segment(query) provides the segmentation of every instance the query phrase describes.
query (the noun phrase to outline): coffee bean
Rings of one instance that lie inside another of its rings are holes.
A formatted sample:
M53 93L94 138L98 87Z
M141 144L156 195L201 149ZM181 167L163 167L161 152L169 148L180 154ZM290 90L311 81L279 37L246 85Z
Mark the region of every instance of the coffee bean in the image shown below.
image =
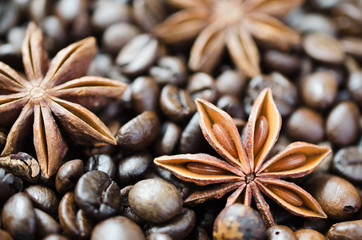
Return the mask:
M76 184L78 180L83 174L84 170L83 169L83 161L79 159L74 159L63 164L59 169L56 175L55 184L55 185L57 192L61 194L66 192L72 189Z
M92 19L91 20L93 25L97 28L103 30L110 26L111 25L118 22L128 22L131 20L132 16L131 8L127 4L123 4L119 1L100 1L95 7L92 15Z
M39 163L34 158L29 155L25 153L20 152L16 154L11 154L7 156L3 157L1 157L0 166L0 167L5 169L12 173L13 174L22 178L27 181L32 182L36 182L39 178L41 173Z
M199 152L200 149L202 145L205 141L204 137L203 137L201 129L199 125L199 116L197 112L196 112L191 119L184 129L181 134L179 146L177 151L180 153L194 153Z
M298 29L300 33L301 33L322 32L331 35L335 35L337 31L337 29L333 21L325 15L316 13L304 13L298 20L296 28Z
M213 230L213 237L218 240L225 239L241 239L245 240L250 239L264 239L266 231L263 221L258 212L247 206L237 203L223 209L219 214L215 220Z
M103 239L112 240L124 239L141 240L145 240L143 232L139 226L132 221L127 218L120 216L110 218L99 223L95 227L92 232L90 240L105 240Z
M23 181L19 178L8 172L4 169L0 167L0 204L4 203L7 199L16 193L22 191L23 187Z
M346 146L351 144L357 141L359 136L360 129L359 122L360 116L360 112L358 106L354 102L348 101L344 101L335 106L331 111L328 116L326 122L326 131L328 139L334 144L338 146Z
M185 62L181 59L177 57L169 56L163 56L158 59L157 66L155 66L151 67L149 71L150 75L154 78L157 83L161 85L168 84L168 83L173 84L179 87L184 86L187 80L187 68Z
M333 225L332 226L328 231L327 235L329 240L351 240L362 239L362 220L356 220L354 221L349 221L337 223Z
M133 107L135 109L136 113L140 114L144 112L145 111L152 111L157 112L160 92L159 86L158 86L153 78L149 77L137 77L131 86L132 91L132 95L131 95Z
M33 185L28 187L24 190L24 191L32 201L34 207L38 208L52 215L56 215L59 203L59 202L56 195L54 191L47 187L46 187L39 185Z
M146 222L146 221L140 217L131 209L129 205L128 198L129 193L134 186L135 185L129 185L121 189L121 195L123 202L123 207L122 215L133 221L137 224L141 226L147 223Z
M163 180L157 179L149 179L147 180L143 180L138 182L131 190L128 197L129 204L131 208L137 215L146 220L153 223L162 223L168 220L178 214L182 207L183 202L181 196L179 192L175 187L175 186Z
M42 239L51 234L56 234L61 232L61 230L60 226L51 216L44 212L39 209L36 209L35 207L36 224L37 226L36 231L36 235L38 239Z
M286 226L280 225L276 225L269 228L268 229L266 233L267 239L270 240L297 240L297 238L294 233L293 230Z
M153 233L147 236L147 240L172 240L172 239L168 234L162 233Z
M102 37L102 41L104 48L108 51L113 54L119 52L123 46L133 38L140 33L140 30L135 26L131 24L122 22L118 22L113 24L106 28L104 32Z
M298 240L312 240L310 239L317 240L328 240L322 234L315 230L311 229L301 229L297 231L296 230L295 234Z
M174 85L169 84L164 86L161 92L160 100L160 104L162 112L166 115L166 117L172 121L177 122L183 122L189 118L196 110L196 106L193 100L189 94L183 89L179 89Z
M153 149L154 153L158 156L172 154L180 138L181 133L181 129L179 126L172 122L168 121L162 123L159 134L155 141L154 140Z
M317 143L323 140L325 134L324 127L324 121L323 116L319 113L309 108L301 107L292 114L288 120L287 125L286 131L289 137L294 140L303 141L314 143Z
M151 155L148 153L144 153L140 152L126 157L121 159L118 164L118 178L121 184L128 184L135 181L140 179L146 172L149 168L153 159Z
M233 96L238 97L242 96L243 92L248 80L246 76L242 71L230 70L226 70L219 75L216 80L216 87L218 91L221 95L231 95Z
M57 234L52 234L50 235L49 235L42 240L67 240L69 239L61 235Z
M5 240L13 240L13 239L9 233L1 229L0 230L0 239Z
M309 229L313 229L321 233L325 233L329 228L333 222L333 220L331 219L325 218L327 219L309 219L305 221L304 220L303 228Z
M299 70L301 63L299 58L295 55L289 54L284 52L273 50L268 50L270 51L266 51L263 57L263 62L265 66L268 70L272 72L274 71L279 72L285 75L291 75L295 73Z
M0 3L0 35L1 35L5 34L8 30L17 24L19 18L20 12L20 10L17 4L13 1L5 1Z
M108 54L100 53L99 52L91 63L88 69L87 74L88 75L99 76L101 76L106 77L110 70L111 72L112 64L112 57Z
M340 43L345 53L357 58L362 59L362 41L360 38L354 37L344 37L340 39Z
M223 96L219 98L216 104L217 107L223 110L229 114L232 118L243 119L245 119L246 118L243 105L241 101L237 97L230 95L223 95Z
M45 17L40 23L42 29L44 33L47 37L44 39L46 43L47 48L50 52L55 53L58 51L63 47L65 47L67 34L66 33L66 23L57 16L50 15L50 16Z
M187 90L190 94L194 100L198 98L204 99L210 102L214 102L217 98L218 94L216 87L216 83L213 77L205 73L196 73L192 75L189 79L188 83Z
M155 138L158 134L160 127L160 122L157 115L153 112L149 111L146 111L131 120L120 128L116 137L119 145L121 148L133 151L139 150L143 149L152 143Z
M351 146L353 147L348 147L340 149L335 155L333 161L333 169L339 174L343 177L353 182L355 182L359 184L362 184L362 149L361 147Z
M352 97L361 108L362 104L362 70L358 70L350 73L349 78L348 76L347 85L348 90L352 95Z
M115 164L109 155L103 154L99 155L95 155L89 158L85 165L85 170L88 171L98 170L107 173L110 178L114 178L116 172L116 168Z
M149 32L153 31L154 26L155 26L160 23L164 19L166 15L164 3L163 1L155 0L134 0L133 3L133 7L134 15L135 19L140 26L146 31Z
M119 212L121 203L120 190L118 186L115 182L110 179L109 175L101 171L95 170L85 174L79 179L74 191L75 200L78 206L84 210L86 214L96 219L103 219L114 215Z

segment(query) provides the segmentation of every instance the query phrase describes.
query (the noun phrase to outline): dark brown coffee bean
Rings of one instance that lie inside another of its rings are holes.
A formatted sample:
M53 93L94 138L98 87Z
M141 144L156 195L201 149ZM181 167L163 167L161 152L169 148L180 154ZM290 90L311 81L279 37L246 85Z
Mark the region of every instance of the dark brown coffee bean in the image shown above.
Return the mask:
M106 29L103 34L102 38L102 42L105 49L113 54L117 54L125 44L131 40L133 38L140 33L140 30L135 26L131 24L122 22L118 22L113 24L106 28Z
M312 240L310 239L317 240L328 240L322 234L315 230L311 229L301 229L297 231L296 230L295 234L298 240Z
M324 211L330 218L340 220L348 219L361 208L361 199L355 187L351 183L340 177L328 174L321 173L314 176L308 180L305 184L306 188L310 190L309 192L313 195L320 204Z
M125 185L140 179L147 171L149 168L153 159L151 155L148 153L137 153L132 155L131 155L121 159L118 164L118 178L120 182L120 184L125 184Z
M56 195L54 191L47 187L46 187L39 185L34 185L27 187L24 191L32 201L34 206L35 207L40 209L52 215L54 215L57 213L59 202Z
M146 111L136 117L132 119L127 123L121 127L116 137L119 145L124 149L134 151L143 149L152 143L155 138L158 134L160 127L160 122L157 115L153 112L149 111Z
M216 104L218 108L219 108L225 111L233 118L241 119L245 119L246 118L243 105L241 101L237 97L230 95L223 95L223 96L219 98Z
M134 15L135 19L140 26L145 30L149 32L153 31L154 26L158 24L164 19L166 15L164 3L163 1L155 0L134 0L133 3L133 7Z
M4 203L7 199L16 193L22 191L23 189L23 181L19 178L8 172L4 169L0 167L0 204Z
M221 95L231 95L233 96L238 97L242 96L243 92L248 80L246 76L242 71L230 70L226 70L219 75L216 80L216 87L218 91Z
M13 240L13 239L9 233L1 229L0 230L0 239L3 240Z
M137 77L131 86L132 91L132 95L131 95L133 107L135 109L136 113L140 114L144 112L145 111L150 111L157 112L159 99L160 91L159 87L153 78L149 77Z
M111 25L118 22L128 22L131 20L132 16L131 8L128 4L124 4L119 1L99 1L96 5L93 12L91 21L92 21L93 26L101 30L105 29Z
M3 228L8 232L16 239L21 239L28 240L35 239L36 223L36 217L35 213L34 208L31 201L25 193L17 193L7 200L3 207L2 214L2 220Z
M162 224L153 226L147 230L147 234L158 233L164 233L170 236L172 239L179 240L183 239L188 236L194 227L196 218L194 211L186 208L182 208L178 215L177 215L166 222Z
M162 47L158 41L158 40L147 34L142 34L135 37L125 45L119 53L116 59L116 63L121 67L121 72L126 75L134 75L139 74L146 71L156 60L159 56L161 52Z
M311 109L305 107L301 107L292 114L288 120L286 132L291 139L299 141L304 141L313 143L317 143L323 140L325 134L324 127L324 121L323 116L319 113Z
M51 15L46 17L40 22L40 24L42 29L44 33L47 37L44 39L46 43L47 48L50 52L55 53L61 49L63 47L65 47L67 33L66 32L66 23L57 16Z
M262 89L267 88L271 88L274 100L277 107L280 113L284 117L290 115L294 109L298 99L298 95L296 86L284 76L278 73L273 73L269 75L264 75L255 77L250 81L247 90L247 95L244 102L245 104L245 110L247 114L250 114L252 106L255 100L259 94Z
M160 106L162 111L166 116L169 120L176 122L183 122L189 118L196 110L196 106L193 100L189 94L185 90L177 88L175 85L167 84L169 85L164 86L161 92L160 101Z
M114 178L116 172L116 168L115 164L109 155L103 154L99 155L95 155L89 158L85 165L85 170L88 171L98 170L107 173L110 178Z
M168 234L162 233L153 233L147 236L147 240L172 240L172 239Z
M87 74L88 75L101 76L105 77L111 71L113 62L112 57L108 54L100 53L98 54L97 54L93 61L91 63L88 69Z
M354 102L348 101L344 101L335 106L331 111L328 116L326 122L326 131L328 139L334 144L338 146L346 146L356 142L359 136L360 129L359 122L360 116L360 112L358 106Z
M13 1L2 1L0 4L0 35L2 35L6 33L9 29L16 25L19 19L20 11L20 9L17 4Z
M73 239L79 238L84 239L89 238L90 234L93 227L93 222L90 218L85 215L84 211L78 208L75 201L73 192L67 192L63 197L59 205L59 221L61 225L63 231Z
M123 202L124 207L122 213L122 215L133 221L137 224L141 226L145 224L146 222L145 220L140 217L131 209L129 205L128 198L129 193L134 186L135 185L129 185L121 189L121 195Z
M335 155L333 161L333 169L339 174L345 178L349 180L357 183L362 184L362 149L361 147L351 146L353 147L348 147L340 149Z
M99 223L95 227L92 232L90 240L105 240L103 239L112 240L125 239L140 240L144 240L146 239L140 227L135 223L127 218L120 216L110 218Z
M152 77L154 78L157 83L162 85L170 83L180 87L184 85L186 85L185 84L187 80L187 69L186 65L184 61L178 57L168 56L162 56L164 57L160 57L158 61L156 66L151 67L149 72Z
M78 180L83 174L84 171L83 166L83 161L79 159L74 159L63 164L59 169L56 175L55 184L55 185L57 192L61 194L66 192L72 189L76 184Z
M205 73L196 73L192 75L189 79L188 83L187 90L190 94L194 100L198 98L204 99L210 102L212 102L216 101L218 94L216 87L216 83L213 77Z
M180 153L194 153L199 152L200 149L205 140L202 134L201 127L200 129L199 122L199 116L197 112L196 112L191 119L184 129L181 134L179 146L177 151Z
M284 52L273 50L268 50L270 51L266 51L263 57L263 62L265 66L268 70L272 72L274 71L279 72L285 75L291 75L295 73L299 70L301 63L299 58L295 55L289 54Z
M38 239L42 239L51 234L56 234L61 232L61 230L60 226L51 216L44 212L39 209L36 209L35 207L36 225L36 235Z
M137 215L146 220L153 223L162 223L170 219L180 212L183 202L181 196L179 192L175 186L163 180L157 179L149 179L147 180L143 180L137 183L131 190L128 196L128 200L131 208Z
M354 37L343 37L340 41L340 43L345 53L357 58L362 59L362 41L360 38Z
M172 154L180 138L181 132L181 128L177 125L174 123L167 121L162 123L159 134L155 141L154 140L153 149L154 153L158 156Z
M96 219L103 219L114 215L118 213L120 209L121 201L120 190L118 186L115 182L110 179L109 175L101 171L95 170L85 174L79 179L74 191L75 200L78 206L84 210L86 214Z
M264 239L266 231L264 224L258 212L247 206L237 203L223 209L219 214L215 220L213 230L213 235L214 239L241 239L245 240L250 239Z
M67 240L69 239L61 235L57 234L52 234L50 235L49 235L42 240Z
M350 73L349 78L348 76L347 85L348 90L352 95L352 97L361 108L362 104L362 70L358 70Z
M267 239L270 240L297 240L297 238L294 233L293 230L286 226L280 225L276 225L269 228L268 229L266 233Z
M38 163L34 158L29 155L25 153L20 152L16 154L11 154L7 156L3 157L1 157L0 166L1 167L15 175L20 177L27 181L31 182L35 182L39 179L41 171L40 172L40 167Z
M332 64L338 64L342 62L345 58L345 54L340 44L337 39L336 39L330 35L323 33L310 33L305 36L303 40L303 47L305 52L312 58L319 61Z
M328 231L327 235L329 240L351 240L362 239L362 220L357 220L353 221L349 221L337 223L332 226Z
M333 220L326 218L328 219L306 219L308 220L304 221L303 228L309 229L313 229L319 232L324 233L327 231L333 222Z

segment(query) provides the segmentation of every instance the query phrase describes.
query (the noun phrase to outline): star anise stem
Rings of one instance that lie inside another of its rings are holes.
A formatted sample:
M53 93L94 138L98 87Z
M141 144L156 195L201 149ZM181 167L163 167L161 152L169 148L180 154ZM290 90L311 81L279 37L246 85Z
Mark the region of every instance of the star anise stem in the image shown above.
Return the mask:
M259 189L256 185L256 183L251 183L250 186L252 190L255 203L256 203L256 207L258 208L263 220L266 227L268 228L275 225L276 224L270 210L270 208L269 206L262 195L260 190Z

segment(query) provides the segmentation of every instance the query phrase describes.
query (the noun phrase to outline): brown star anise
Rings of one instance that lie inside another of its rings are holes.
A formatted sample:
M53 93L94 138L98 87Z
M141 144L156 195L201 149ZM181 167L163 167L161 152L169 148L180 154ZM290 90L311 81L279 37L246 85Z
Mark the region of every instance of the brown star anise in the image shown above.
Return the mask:
M243 70L248 76L255 76L260 74L259 63L259 54L255 43L252 37L260 41L283 49L287 49L293 44L300 44L300 39L299 35L272 16L282 16L287 14L290 10L305 0L197 0L168 0L171 4L184 9L172 15L162 23L156 27L155 34L161 38L167 43L175 43L194 38L198 35L193 45L190 55L189 66L192 70L210 72L219 60L225 44L236 66Z
M0 125L5 126L13 124L7 136L6 143L1 155L16 153L23 148L25 138L29 135L31 127L33 128L33 143L41 170L46 177L50 177L57 171L68 148L64 140L65 136L71 139L77 144L88 144L98 146L108 144L116 144L116 141L108 129L96 115L84 107L94 107L104 104L107 99L116 98L122 94L126 87L123 83L100 77L81 77L87 69L89 64L95 56L97 51L95 39L90 37L69 46L59 52L49 64L47 53L43 45L43 33L34 23L30 23L22 47L23 59L27 80L6 64L0 62ZM61 131L65 131L66 135L62 135Z
M202 131L209 144L227 161L222 160L207 154L186 154L171 156L162 156L153 160L157 165L170 171L182 180L195 183L199 185L218 184L207 190L194 192L184 201L188 203L199 203L212 198L219 198L231 191L236 190L228 197L226 205L228 206L236 202L241 202L249 206L253 197L267 227L275 224L268 205L261 192L269 197L290 212L299 216L313 218L326 218L326 215L316 200L307 192L295 184L281 179L282 178L299 178L311 173L332 150L328 147L320 147L309 143L297 142L291 144L273 157L267 160L268 155L278 138L281 125L281 117L273 100L271 90L266 88L260 94L255 102L247 124L244 129L242 140L232 118L226 113L205 100L196 100Z

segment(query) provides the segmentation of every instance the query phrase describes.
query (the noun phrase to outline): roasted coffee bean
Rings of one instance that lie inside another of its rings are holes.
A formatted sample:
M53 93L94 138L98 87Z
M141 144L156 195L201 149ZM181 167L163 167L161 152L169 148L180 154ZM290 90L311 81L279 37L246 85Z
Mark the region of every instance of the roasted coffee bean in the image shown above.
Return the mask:
M40 24L43 31L47 37L44 39L46 43L47 48L50 52L54 53L58 51L63 47L65 46L67 33L66 35L66 25L60 18L56 16L51 15L46 17L45 17Z
M3 157L0 157L0 167L5 169L12 173L13 174L22 178L30 182L36 182L40 177L40 172L41 174L39 163L34 158L29 155L25 153L20 152L16 154L11 154L7 156Z
M10 29L17 24L20 14L20 9L17 4L13 1L2 1L0 4L0 35L4 34Z
M183 122L189 118L196 110L196 106L193 100L189 94L185 90L177 88L175 85L167 84L169 85L164 86L161 92L160 101L160 106L162 111L166 116L169 120L176 122Z
M131 24L122 22L118 22L111 25L105 30L102 38L102 42L105 49L113 54L114 53L118 53L124 45L141 32L140 31L136 26L135 26Z
M22 191L23 187L23 181L19 178L8 172L4 169L0 167L0 204L4 203L7 199L16 193Z
M296 86L290 81L282 75L278 73L273 73L269 75L264 75L255 77L250 81L248 87L246 91L245 104L245 110L247 114L250 114L253 103L259 94L262 89L267 88L271 88L274 100L277 107L280 113L284 117L290 115L294 109L294 108L297 103L298 95Z
M59 205L59 221L64 232L73 239L79 238L84 239L89 238L93 225L93 220L86 216L83 210L78 208L75 201L73 192L67 192L63 197Z
M360 184L362 184L362 147L352 146L353 147L348 147L340 149L335 155L333 159L333 168L338 174L351 181Z
M340 43L345 53L357 58L362 59L362 41L360 38L354 37L344 37L340 39Z
M120 184L128 184L135 181L140 179L146 172L149 168L153 159L151 155L148 153L144 153L140 152L142 153L137 153L126 157L121 159L118 163L118 178L120 182Z
M182 208L178 215L177 215L166 222L162 224L153 226L147 230L147 234L149 235L155 233L164 233L170 236L172 239L179 240L183 239L188 236L194 227L196 218L194 211L186 208Z
M356 220L354 221L349 221L337 223L331 226L331 227L328 231L327 236L329 240L351 240L362 239L362 220Z
M164 3L163 1L155 0L135 0L131 3L133 3L133 10L135 19L140 26L146 31L148 32L152 32L154 27L158 24L166 17L166 13Z
M305 36L303 40L303 48L306 53L312 58L319 61L332 64L338 64L342 62L345 58L345 54L340 43L335 38L330 35L323 33L318 33L310 33Z
M305 221L304 220L303 228L309 229L313 229L319 232L324 233L327 231L333 222L333 220L327 218L325 219L309 219Z
M269 71L274 72L272 71L283 73L281 74L287 75L291 75L295 73L299 70L301 64L300 59L300 58L295 55L289 54L284 52L273 50L268 50L270 51L266 51L263 57L263 62L265 66Z
M144 240L146 239L141 228L135 223L127 218L120 216L110 218L99 223L95 227L92 231L91 240L105 240L103 239L112 240L125 239L140 240Z
M200 148L205 140L204 139L201 129L199 125L199 116L197 112L196 112L191 119L184 129L181 134L179 146L177 151L181 153L195 153L200 151Z
M56 175L55 184L55 185L57 192L61 194L66 192L72 189L76 184L78 180L83 174L84 170L83 165L83 161L79 159L74 159L63 164L59 169Z
M147 240L172 240L172 239L168 234L162 233L153 233L147 236Z
M1 229L0 230L0 239L3 240L13 240L13 239L9 233Z
M218 240L225 239L240 239L244 240L251 239L264 239L266 231L264 224L258 212L247 206L237 203L223 209L219 214L215 220L213 230L213 237Z
M329 141L338 146L346 146L351 144L357 141L359 136L360 129L359 122L360 116L360 112L358 106L354 102L348 101L344 101L335 106L331 111L328 116L326 122L326 130L327 136Z
M36 225L36 235L38 239L42 239L51 234L56 234L61 232L61 230L60 226L51 216L44 212L39 209L36 209L35 207Z
M324 211L330 218L340 220L348 219L361 208L361 199L355 187L351 183L344 179L340 177L328 174L319 173L308 180L305 184L306 188L310 190L310 192L320 204Z
M134 212L140 217L150 222L155 223L162 223L170 219L180 212L183 202L181 196L179 192L175 186L163 180L159 179L148 179L137 182L131 190L128 196L129 205Z
M352 97L361 108L362 104L362 70L358 70L350 73L349 78L348 76L347 85L348 90L352 95Z
M298 240L312 240L310 239L317 240L328 240L322 234L315 230L311 229L301 229L297 231L296 230L295 234Z
M127 43L122 49L119 53L116 59L116 63L121 67L121 72L126 75L134 75L142 73L146 71L157 59L161 53L161 49L162 47L158 41L158 40L147 34L140 34Z
M111 70L112 66L112 57L108 54L100 53L98 54L97 54L93 61L91 63L88 69L87 74L88 75L101 76L105 77Z
M219 98L216 104L218 108L222 109L223 110L229 114L232 118L240 119L244 119L246 118L242 102L237 97L230 95L223 95L223 96Z
M16 239L27 240L35 239L36 223L36 217L35 213L34 208L31 201L25 193L17 193L7 200L7 201L3 207L2 214L2 220L3 228L8 232Z
M82 13L85 9L85 4L83 1L79 0L70 1L66 0L59 0L56 5L55 8L56 13L64 22L69 23L75 22L77 17L78 19Z
M194 100L198 98L204 99L210 102L212 102L216 101L218 94L216 87L216 83L213 77L205 73L196 73L191 76L190 77L188 83L187 90L190 94Z
M99 1L99 3L95 6L93 14L91 19L93 26L101 30L105 29L111 25L118 22L128 22L131 20L132 16L131 8L126 4L122 4L121 1Z
M85 170L88 171L98 170L104 172L108 174L110 178L114 178L116 171L116 166L115 164L109 155L103 154L99 155L95 155L89 158L85 165Z
M48 15L49 15L52 6L52 1L46 0L32 0L34 1L30 1L28 8L29 14L31 19L36 22L40 22ZM60 1L63 2L65 1Z
M152 111L157 112L160 92L159 86L158 86L153 78L149 77L137 77L131 86L132 92L131 98L132 100L133 108L135 109L136 113L140 114L144 112L145 111Z
M303 141L314 143L318 143L324 139L325 132L324 127L324 121L323 116L319 113L311 109L305 107L301 107L294 112L292 114L288 120L287 125L286 131L289 137L294 140Z
M57 213L59 202L56 195L54 191L47 187L46 187L39 185L33 185L28 187L24 190L24 191L32 201L34 207L38 208L52 215L54 215Z
M146 222L146 221L137 215L130 207L128 201L128 197L129 193L133 187L135 185L129 185L121 189L121 195L123 202L123 208L122 215L133 221L137 224L141 226L145 224Z
M75 200L78 206L83 209L85 213L92 217L96 219L103 219L114 215L118 213L120 209L121 201L120 190L118 186L115 182L110 179L109 175L101 171L95 170L85 174L79 179L74 192Z
M160 122L158 117L155 113L150 111L146 111L131 120L120 128L116 137L118 142L119 146L124 149L134 151L143 149L152 143L158 134L160 127Z
M10 29L7 35L7 40L10 45L15 49L13 50L20 53L21 51L22 42L25 37L26 33L26 28L24 27L12 27L14 28Z
M158 156L172 154L180 138L181 133L181 129L179 126L172 122L167 121L162 123L159 134L155 141L154 140L153 149L154 153Z
M304 101L307 105L313 108L320 109L326 109L332 105L336 99L338 87L337 81L331 72L327 71L319 71L307 76L302 79L301 86L301 94Z
M57 234L52 234L50 235L49 235L42 240L67 240L69 239L61 235Z
M297 240L297 238L293 231L293 230L286 226L280 225L275 225L267 229L266 235L268 240Z
M187 68L185 62L181 59L177 57L169 56L162 56L164 57L160 57L158 61L156 66L151 67L149 71L150 75L154 78L157 83L162 85L167 84L172 84L181 87L186 84L187 78Z
M337 32L337 29L334 23L331 19L324 15L316 13L306 13L299 17L295 18L294 18L296 22L296 27L299 31L298 32L302 33L317 32L321 32L333 35Z
M7 135L6 137L6 134L2 131L0 130L0 148L2 148L5 144Z
M238 97L242 96L243 92L248 80L246 76L242 71L230 70L226 70L219 75L216 80L216 87L218 91L221 95L231 95L233 96Z

